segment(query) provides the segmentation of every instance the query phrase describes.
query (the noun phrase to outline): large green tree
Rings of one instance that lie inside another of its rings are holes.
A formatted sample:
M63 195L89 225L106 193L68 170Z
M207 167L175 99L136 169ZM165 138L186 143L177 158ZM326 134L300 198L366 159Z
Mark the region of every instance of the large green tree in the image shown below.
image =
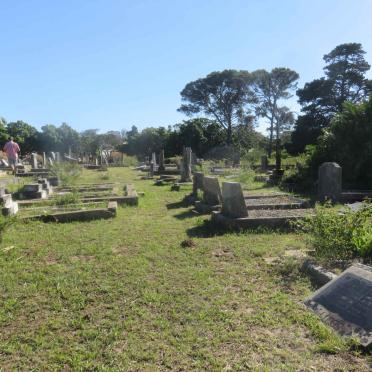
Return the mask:
M233 136L233 127L244 122L245 118L251 111L251 105L254 100L254 96L250 88L251 78L251 74L247 71L225 70L221 72L213 72L203 78L188 83L181 92L182 101L186 102L177 110L190 116L202 113L217 121L226 132L226 143L231 145Z
M325 161L333 161L339 163L343 169L343 182L345 188L372 188L372 175L371 171L372 157L372 95L369 100L359 104L354 104L349 102L345 103L343 111L335 116L332 120L330 125L318 140L318 144L310 160L310 166L314 178L316 177L318 166Z
M323 57L326 64L324 68L325 76L321 78L305 84L305 86L297 91L299 102L302 106L302 114L298 117L292 137L292 144L290 148L292 152L302 152L307 144L314 144L324 128L328 127L333 116L342 111L343 105L346 101L354 103L358 103L366 99L372 91L372 81L364 77L370 66L364 57L365 53L360 43L346 43L338 46Z
M20 120L15 122L9 122L7 125L7 131L10 136L14 137L15 141L19 143L22 152L25 153L37 150L39 146L38 139L38 133L37 129L30 125Z

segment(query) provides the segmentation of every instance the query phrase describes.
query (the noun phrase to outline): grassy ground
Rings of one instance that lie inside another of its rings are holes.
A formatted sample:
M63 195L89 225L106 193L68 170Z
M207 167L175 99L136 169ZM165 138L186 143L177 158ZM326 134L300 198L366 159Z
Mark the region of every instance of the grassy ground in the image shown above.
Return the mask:
M206 223L207 218L196 215L180 202L187 190L172 193L169 186L156 187L149 181L140 181L137 173L123 168L109 169L109 180L103 180L99 172L86 171L80 182L134 182L138 191L146 192L138 207L119 207L117 219L68 224L16 223L5 234L0 250L0 365L3 370L18 369L52 370L57 369L90 370L288 370L369 370L369 356L359 354L307 310L300 302L313 291L307 279L299 275L296 264L288 259L274 266L267 264L264 258L282 255L286 249L304 249L301 236L287 233L269 233L221 234Z

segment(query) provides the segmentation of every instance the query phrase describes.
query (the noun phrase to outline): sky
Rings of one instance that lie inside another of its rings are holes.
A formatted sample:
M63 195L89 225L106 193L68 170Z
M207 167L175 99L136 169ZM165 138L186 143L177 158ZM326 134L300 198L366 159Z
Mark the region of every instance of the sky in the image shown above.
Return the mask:
M299 86L323 75L323 56L341 43L360 42L367 53L366 58L372 65L372 0L130 0L65 0L61 1L41 0L0 0L0 115L8 121L23 120L39 129L46 124L60 125L65 121L76 130L97 129L102 131L130 129L133 124L140 128L172 125L188 118L176 110L181 104L180 92L187 83L202 77L213 71L236 69L252 71L263 68L269 70L275 67L289 67L300 74ZM294 97L288 105L298 113L299 108ZM258 129L264 133L265 124L261 122Z

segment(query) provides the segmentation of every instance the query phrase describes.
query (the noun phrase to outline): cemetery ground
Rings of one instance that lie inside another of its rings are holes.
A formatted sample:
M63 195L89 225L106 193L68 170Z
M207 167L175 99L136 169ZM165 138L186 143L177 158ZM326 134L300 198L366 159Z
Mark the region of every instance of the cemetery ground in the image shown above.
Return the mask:
M369 354L339 336L301 303L314 291L308 278L300 274L296 258L287 256L286 252L306 250L304 236L291 232L263 230L240 233L221 231L211 225L209 215L197 215L181 199L192 190L182 187L180 192L172 192L169 185L155 187L152 180L141 180L138 173L127 168L110 168L107 177L96 171L84 171L81 183L104 183L109 182L134 183L136 190L145 192L137 207L120 206L114 219L60 224L34 221L16 222L5 232L0 249L0 365L2 369L151 370L341 370L369 371L371 359ZM271 264L270 257L282 257Z

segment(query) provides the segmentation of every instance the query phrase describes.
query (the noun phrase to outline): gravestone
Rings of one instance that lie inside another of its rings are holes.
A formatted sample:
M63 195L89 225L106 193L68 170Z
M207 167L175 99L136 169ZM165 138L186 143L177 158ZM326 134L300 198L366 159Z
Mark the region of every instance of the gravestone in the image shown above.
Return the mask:
M325 162L319 167L318 174L318 197L320 201L325 201L326 199L330 199L335 202L339 200L342 190L342 169L337 163L331 162Z
M227 217L234 218L243 218L248 216L247 209L242 189L241 184L237 182L222 182L222 214Z
M9 167L9 163L4 159L2 159L2 163L5 167Z
M372 268L366 265L356 264L345 271L338 277L334 279L321 288L305 301L305 305L311 309L317 314L328 324L343 336L358 336L362 345L367 347L372 344Z
M262 155L264 156L261 156L261 169L262 171L266 171L268 167L268 159L266 155Z
M154 166L154 170L155 169L157 164L156 161L156 154L154 151L152 154L151 162Z
M43 168L46 168L47 166L47 161L46 154L47 153L43 152Z
M198 190L203 190L203 186L204 174L201 172L195 172L193 178L193 196L197 197Z
M54 152L50 152L51 156L52 159L55 160L56 160L56 153Z
M217 178L216 177L204 176L203 181L203 201L204 203L212 206L221 204L221 191L219 183Z
M37 155L36 153L32 153L31 156L31 164L33 169L37 169L38 168Z
M181 182L191 182L192 178L192 170L191 166L192 160L192 151L190 147L185 147L183 151L183 158L181 168Z
M57 163L60 163L61 161L60 153L59 152L55 152L55 159Z
M48 161L50 166L53 166L53 159L50 157L48 157Z
M158 171L160 172L165 170L165 161L164 150L161 150L159 156L159 164Z
M151 162L150 165L149 176L152 177L154 176L155 170L155 166L153 162Z

